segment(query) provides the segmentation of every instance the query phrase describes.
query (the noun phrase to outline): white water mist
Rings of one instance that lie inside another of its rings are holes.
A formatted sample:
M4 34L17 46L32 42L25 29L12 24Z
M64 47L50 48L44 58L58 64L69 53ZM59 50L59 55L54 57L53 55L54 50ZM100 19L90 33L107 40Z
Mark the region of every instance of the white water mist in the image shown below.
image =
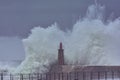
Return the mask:
M59 42L63 42L64 47L65 51L64 52L65 56L65 60L68 64L81 65L120 65L119 61L117 60L120 59L116 56L119 56L120 50L120 38L119 40L120 34L120 20L118 19L117 19L113 21L107 20L110 22L108 23L103 22L104 18L104 6L101 6L97 4L96 4L94 5L89 6L86 16L83 18L78 20L74 25L72 31L70 30L68 30L65 32L59 29L59 27L56 23L50 26L47 27L49 28L36 27L31 30L31 32L30 36L26 39L23 40L23 41L25 48L26 54L26 58L22 63L17 69L16 72L27 73L35 72L39 72L43 73L48 71L51 63L55 62L57 59L57 53Z

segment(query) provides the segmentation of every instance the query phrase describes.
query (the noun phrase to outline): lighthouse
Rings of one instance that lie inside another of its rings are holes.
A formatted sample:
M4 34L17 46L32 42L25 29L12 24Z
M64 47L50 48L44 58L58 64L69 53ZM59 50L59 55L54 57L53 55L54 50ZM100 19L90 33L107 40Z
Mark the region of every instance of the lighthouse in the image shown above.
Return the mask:
M64 48L63 50L62 42L60 42L58 52L58 65L64 65Z

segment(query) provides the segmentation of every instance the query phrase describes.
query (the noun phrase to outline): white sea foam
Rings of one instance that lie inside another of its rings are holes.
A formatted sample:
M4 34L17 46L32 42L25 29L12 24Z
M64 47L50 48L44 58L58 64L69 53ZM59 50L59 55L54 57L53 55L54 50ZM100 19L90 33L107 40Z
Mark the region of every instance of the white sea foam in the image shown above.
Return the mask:
M39 26L32 29L31 32L31 33L28 38L24 39L23 41L25 48L26 54L26 58L22 63L17 69L16 72L26 73L37 72L41 72L43 73L49 70L49 68L50 64L57 60L57 51L59 43L59 42L63 42L64 47L65 51L65 61L69 64L89 65L120 65L119 59L120 47L120 22L119 18L115 19L114 21L108 20L110 22L104 22L104 6L100 6L99 4L94 4L96 5L92 5L88 8L86 16L83 18L78 20L74 25L72 30L68 30L65 32L59 29L59 27L56 23L50 26L47 27L49 28L43 28Z

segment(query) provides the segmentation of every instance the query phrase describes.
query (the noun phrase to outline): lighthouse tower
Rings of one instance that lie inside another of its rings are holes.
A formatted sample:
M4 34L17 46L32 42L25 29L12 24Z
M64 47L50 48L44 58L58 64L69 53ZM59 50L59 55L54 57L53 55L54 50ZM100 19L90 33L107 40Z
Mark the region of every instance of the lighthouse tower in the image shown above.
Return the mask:
M58 65L64 65L64 49L62 47L62 43L61 41L59 46L58 53Z

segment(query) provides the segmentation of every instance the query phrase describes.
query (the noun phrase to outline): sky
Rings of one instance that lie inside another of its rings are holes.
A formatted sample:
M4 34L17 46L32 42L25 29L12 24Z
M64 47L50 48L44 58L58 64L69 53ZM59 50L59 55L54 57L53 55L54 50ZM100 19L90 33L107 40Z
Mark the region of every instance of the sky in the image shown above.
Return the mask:
M78 20L80 16L85 16L86 11L89 5L94 4L94 0L0 0L0 36L5 36L9 37L13 36L17 36L21 38L27 38L30 33L30 31L33 27L40 26L45 28L49 26L55 22L57 22L60 26L60 28L64 30L69 29L71 29L73 24ZM106 6L106 10L105 14L106 18L111 14L114 14L114 18L119 17L120 15L120 0L98 0L98 4L99 3Z
M10 37L12 38L8 37L0 37L0 64L2 60L2 62L7 61L11 61L15 62L16 60L16 62L24 60L25 56L25 53L22 41L17 37Z

